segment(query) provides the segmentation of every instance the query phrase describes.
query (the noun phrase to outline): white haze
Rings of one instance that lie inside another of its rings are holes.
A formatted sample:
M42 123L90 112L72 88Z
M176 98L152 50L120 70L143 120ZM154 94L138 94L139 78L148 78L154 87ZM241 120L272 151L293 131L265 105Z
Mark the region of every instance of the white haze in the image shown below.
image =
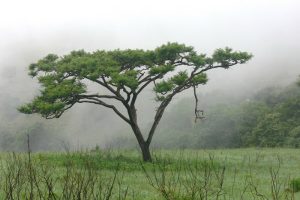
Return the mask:
M210 54L217 48L228 46L238 50L251 52L255 57L247 64L235 67L229 70L219 70L209 73L209 81L207 85L200 88L203 93L209 93L213 91L232 93L232 95L252 93L262 88L272 85L285 85L293 82L300 73L300 12L300 2L295 0L218 0L194 1L190 0L180 1L163 0L140 1L136 0L120 1L86 1L33 0L21 1L12 0L8 1L0 1L0 98L1 108L8 108L15 111L18 104L6 104L5 99L10 98L18 99L20 104L28 101L38 94L38 86L36 81L27 76L27 66L49 53L55 53L61 55L77 49L84 49L88 51L93 51L98 49L135 48L152 49L168 41L183 43L193 46L198 52ZM110 139L110 135L117 132L130 132L127 126L112 113L103 108L99 108L92 106L78 106L65 114L64 119L68 119L64 133L69 136L71 142L85 145L98 143L104 146ZM153 110L154 98L150 93L139 100L139 113L147 113L141 120L145 126L153 116L149 114Z

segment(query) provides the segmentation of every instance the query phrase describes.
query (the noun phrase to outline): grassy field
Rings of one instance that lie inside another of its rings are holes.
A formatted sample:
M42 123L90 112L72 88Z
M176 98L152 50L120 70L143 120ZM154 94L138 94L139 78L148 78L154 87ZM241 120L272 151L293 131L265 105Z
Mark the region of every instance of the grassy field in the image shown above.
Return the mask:
M300 199L300 173L300 149L228 149L226 150L211 150L153 151L154 163L142 163L138 151L103 151L64 153L37 153L29 155L25 154L2 153L0 156L1 160L0 185L0 199L274 199Z

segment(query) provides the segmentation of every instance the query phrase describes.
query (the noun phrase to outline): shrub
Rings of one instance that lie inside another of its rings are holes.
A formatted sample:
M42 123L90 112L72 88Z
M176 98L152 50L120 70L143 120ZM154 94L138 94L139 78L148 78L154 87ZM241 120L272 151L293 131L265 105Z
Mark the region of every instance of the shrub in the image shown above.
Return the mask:
M295 178L297 179L292 179L290 182L290 186L293 192L299 192L300 190L300 178Z

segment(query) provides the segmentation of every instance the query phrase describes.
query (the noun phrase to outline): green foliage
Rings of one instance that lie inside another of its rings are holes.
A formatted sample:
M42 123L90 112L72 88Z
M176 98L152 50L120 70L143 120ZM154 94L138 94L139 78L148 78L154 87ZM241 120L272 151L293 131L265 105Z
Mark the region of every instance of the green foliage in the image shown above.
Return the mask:
M36 63L31 64L29 67L30 73L28 73L32 76L36 76L39 71L51 72L52 71L55 69L55 65L57 64L58 56L54 54L48 54L46 57L40 60ZM39 70L37 69L38 67L39 69Z
M163 81L161 82L156 84L154 88L154 91L157 93L166 94L164 93L170 92L173 88L174 86L172 81Z
M289 146L299 148L300 146L300 126L298 126L290 130L289 134L287 135L289 136L287 142L287 143Z
M138 86L138 81L136 77L137 77L137 72L133 70L129 70L122 74L116 73L112 73L111 75L111 79L110 84L111 82L113 86L114 85L118 87L126 86L133 90L135 90Z
M295 138L299 138L300 140L300 125L296 127L290 131L289 135Z
M193 76L192 83L196 85L202 84L206 84L207 80L208 82L207 75L204 73L197 75L194 77Z
M165 74L174 70L175 67L173 65L167 64L165 65L155 66L150 69L149 73L150 75Z
M86 92L85 85L79 82L74 79L65 79L58 83L53 75L46 76L39 77L39 81L43 84L44 88L41 92L41 96L37 97L30 103L20 107L19 111L27 114L31 114L37 112L38 112L44 117L50 116L52 114L57 114L61 112L65 108L66 104L65 102L76 102L76 95L82 94L82 93Z
M297 179L292 179L290 182L290 186L293 192L299 192L300 190L300 178L295 178Z
M257 146L270 147L283 146L284 139L285 139L287 135L287 131L285 126L281 122L280 117L280 113L269 113L271 114L266 114L258 123L252 132L254 140L253 143Z
M174 84L178 85L182 85L188 78L188 75L186 71L182 71L172 77L171 80Z
M295 125L300 124L300 95L297 99L297 97L288 99L277 106L277 109L280 111L281 115L281 120L284 121L289 121L291 124L292 120Z
M158 63L165 64L166 60L169 63L174 63L176 60L182 58L180 57L181 55L179 54L188 54L192 52L194 52L193 47L189 46L185 46L184 44L172 43L171 44L170 42L165 45L163 45L160 47L156 48L154 52L156 55L156 60Z
M197 54L191 46L175 43L168 43L153 50L147 50L135 49L106 51L86 52L84 50L74 51L67 55L60 57L54 54L50 54L34 63L29 66L29 74L37 78L42 87L41 94L31 102L20 107L19 111L27 114L38 113L47 118L59 117L63 112L82 100L85 102L97 103L103 105L103 103L99 103L98 99L84 99L83 95L88 95L86 83L93 82L100 84L100 87L105 87L120 99L129 97L121 97L120 89L127 94L132 94L142 89L150 83L156 81L158 81L154 88L158 100L163 101L168 93L173 91L174 87L181 87L186 89L193 85L204 84L208 81L206 75L202 72L197 71L199 67L206 68L205 71L210 69L212 64L220 62L225 65L217 67L227 68L231 64L243 63L251 58L251 55L245 52L234 52L230 49L226 48L225 50L217 49L212 58L207 57L203 54ZM194 76L186 70L178 72L169 79L164 78L166 74L173 71L179 66L186 66L194 68Z
M187 56L187 60L195 64L195 66L199 68L200 67L204 66L207 62L206 55L204 54L197 55L196 53L191 53L189 56L188 58Z
M227 66L226 68L228 68L232 62L235 63L239 62L244 63L253 57L252 55L245 52L233 52L231 48L226 47L225 49L217 49L214 53L212 57L213 61L221 64Z
M19 108L19 111L22 112L26 114L32 114L36 112L38 112L44 117L46 117L52 114L53 113L55 114L60 112L65 106L65 104L61 102L53 102L49 103L42 100L38 97L32 101L34 102L32 103L30 103L23 106Z
M270 108L268 108L264 102L259 102L253 101L255 102L249 101L251 102L246 102L241 104L237 109L237 119L236 117L237 130L236 130L238 134L236 135L240 137L240 146L253 146L256 139L252 133L253 129L260 121L265 115L266 113L270 112Z

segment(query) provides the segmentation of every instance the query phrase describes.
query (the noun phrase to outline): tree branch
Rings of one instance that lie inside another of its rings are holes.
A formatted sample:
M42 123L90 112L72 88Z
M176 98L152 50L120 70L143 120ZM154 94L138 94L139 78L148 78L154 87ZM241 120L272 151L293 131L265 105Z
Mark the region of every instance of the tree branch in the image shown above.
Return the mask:
M101 77L102 81L97 79L91 79L87 77L84 77L87 79L91 81L99 84L110 91L113 94L121 100L122 98L122 101L126 101L125 100L119 92L109 85L106 81L104 77Z
M146 141L147 145L150 145L151 142L156 129L162 117L165 110L165 109L171 101L174 95L170 95L166 98L167 99L162 102L157 110L156 114L154 118L154 121L148 134L148 137Z
M209 65L203 69L196 73L194 74L197 75L209 70L219 68L227 68L231 66L235 65L239 63L238 61L234 61L233 63L229 63L228 65L220 65L212 66L214 65Z
M81 99L84 98L104 98L111 99L115 99L119 101L120 101L124 100L116 96L108 95L104 95L92 94L90 95L77 95L77 97Z
M81 103L90 103L104 106L105 107L110 108L120 117L126 122L129 124L131 124L130 120L119 111L114 105L108 104L98 99L94 98L88 98L85 100L86 99L81 99L76 102Z
M146 80L142 81L146 83L140 87L136 93L138 94L148 85L152 82L159 78L162 78L163 76L163 74L158 74L158 75L152 78L144 79Z
M47 116L44 118L49 119L59 118L64 112L72 107L76 102L73 102L71 103L66 107L58 112L54 113L53 115Z

